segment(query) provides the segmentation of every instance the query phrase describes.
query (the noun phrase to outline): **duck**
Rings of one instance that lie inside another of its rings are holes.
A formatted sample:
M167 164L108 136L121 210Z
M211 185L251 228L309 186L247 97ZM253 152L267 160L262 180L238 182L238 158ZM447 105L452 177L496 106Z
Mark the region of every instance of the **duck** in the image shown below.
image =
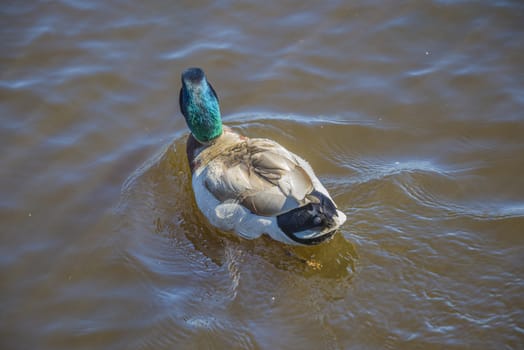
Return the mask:
M211 225L222 231L231 232L245 239L251 240L266 235L284 244L305 246L314 245L329 240L346 220L346 215L338 209L331 196L316 175L308 162L273 140L262 138L250 138L235 131L222 122L218 95L201 68L193 67L182 71L179 99L180 110L190 131L186 143L186 152L190 171L193 194L199 210Z

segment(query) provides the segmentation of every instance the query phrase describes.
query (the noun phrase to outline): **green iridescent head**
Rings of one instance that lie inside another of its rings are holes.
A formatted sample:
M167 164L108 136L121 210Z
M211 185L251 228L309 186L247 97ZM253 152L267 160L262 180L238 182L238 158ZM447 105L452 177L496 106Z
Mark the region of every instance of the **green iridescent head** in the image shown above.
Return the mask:
M202 143L207 143L219 137L222 133L222 124L218 97L212 86L207 81L205 75L202 69L198 68L188 68L181 74L182 86L179 98L180 109L185 118L187 124L196 140Z

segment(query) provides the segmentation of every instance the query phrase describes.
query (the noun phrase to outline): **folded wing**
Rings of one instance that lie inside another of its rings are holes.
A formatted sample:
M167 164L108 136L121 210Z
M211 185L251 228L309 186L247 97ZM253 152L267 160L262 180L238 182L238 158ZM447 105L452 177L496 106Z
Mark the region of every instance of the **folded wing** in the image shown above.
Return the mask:
M209 173L206 182L206 186L213 195L223 202L230 200L240 203L257 215L272 216L291 210L308 202L306 196L313 191L313 184L309 175L296 161L292 154L277 143L267 139L249 139L224 152L224 156L219 156L212 161L208 169Z

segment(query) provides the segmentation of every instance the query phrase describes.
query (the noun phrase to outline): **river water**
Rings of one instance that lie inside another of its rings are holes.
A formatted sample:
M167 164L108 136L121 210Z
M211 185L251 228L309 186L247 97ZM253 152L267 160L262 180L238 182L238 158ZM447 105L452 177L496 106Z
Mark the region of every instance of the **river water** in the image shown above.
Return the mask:
M6 1L0 5L0 221L0 344L3 349L524 349L524 70L524 4L519 1L326 1L322 2L202 1ZM288 248L267 238L247 242L211 228L195 207L184 148L187 128L177 106L181 71L190 66L202 66L220 96L225 123L251 137L270 137L309 161L348 219L332 241L312 248Z

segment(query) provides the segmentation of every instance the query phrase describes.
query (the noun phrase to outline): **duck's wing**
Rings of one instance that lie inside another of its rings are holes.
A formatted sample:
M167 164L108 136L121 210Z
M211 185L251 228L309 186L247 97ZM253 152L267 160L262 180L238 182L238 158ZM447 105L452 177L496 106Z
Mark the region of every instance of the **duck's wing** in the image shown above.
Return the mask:
M273 216L293 209L307 202L306 196L314 190L313 182L309 174L297 161L297 157L277 143L266 139L249 139L235 147L226 151L220 156L214 159L210 167L206 181L206 186L211 193L221 201L233 200L239 202L255 214L266 216Z

